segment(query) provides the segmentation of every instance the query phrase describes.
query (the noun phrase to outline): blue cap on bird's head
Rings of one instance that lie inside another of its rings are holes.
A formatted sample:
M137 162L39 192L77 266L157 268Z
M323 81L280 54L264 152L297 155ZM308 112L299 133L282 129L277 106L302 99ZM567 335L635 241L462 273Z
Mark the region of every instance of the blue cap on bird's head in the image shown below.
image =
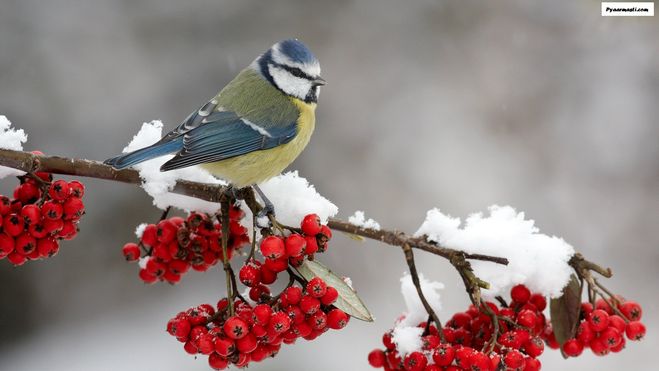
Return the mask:
M326 81L319 76L321 71L319 61L315 56L303 43L296 39L287 39L274 44L270 49L256 59L251 67L259 72L265 78L277 88L286 94L303 100L306 102L316 102L318 97L320 86L325 85Z

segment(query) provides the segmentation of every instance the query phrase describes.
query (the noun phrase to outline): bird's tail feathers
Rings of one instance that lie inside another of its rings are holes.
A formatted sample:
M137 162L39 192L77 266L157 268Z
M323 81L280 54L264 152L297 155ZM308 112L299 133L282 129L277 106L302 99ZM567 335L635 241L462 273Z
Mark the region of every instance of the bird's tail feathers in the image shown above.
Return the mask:
M158 157L176 152L180 150L182 146L182 141L177 140L167 142L159 143L125 154L105 160L104 163L118 169L123 169L143 162Z

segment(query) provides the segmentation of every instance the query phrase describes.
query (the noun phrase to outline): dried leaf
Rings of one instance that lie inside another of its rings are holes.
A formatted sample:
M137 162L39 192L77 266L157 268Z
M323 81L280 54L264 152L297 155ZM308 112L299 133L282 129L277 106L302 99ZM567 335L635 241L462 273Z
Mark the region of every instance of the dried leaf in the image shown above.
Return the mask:
M568 340L574 337L576 332L580 314L581 302L581 287L577 278L575 275L571 275L571 278L567 286L563 289L563 293L559 298L551 299L550 306L551 324L557 341L561 346Z
M357 294L342 278L334 273L328 268L317 261L312 261L306 260L297 270L305 279L309 280L315 277L320 277L326 282L328 286L332 286L338 291L339 295L337 299L333 305L342 310L347 314L357 319L369 322L373 322L373 318L371 314Z

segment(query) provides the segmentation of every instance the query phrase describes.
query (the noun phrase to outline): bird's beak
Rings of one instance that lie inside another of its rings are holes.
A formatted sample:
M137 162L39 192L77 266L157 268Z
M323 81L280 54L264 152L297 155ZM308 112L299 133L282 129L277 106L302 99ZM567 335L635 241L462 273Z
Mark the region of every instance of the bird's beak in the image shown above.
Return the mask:
M327 81L320 77L318 77L314 79L312 83L313 83L314 86L322 86L326 85Z

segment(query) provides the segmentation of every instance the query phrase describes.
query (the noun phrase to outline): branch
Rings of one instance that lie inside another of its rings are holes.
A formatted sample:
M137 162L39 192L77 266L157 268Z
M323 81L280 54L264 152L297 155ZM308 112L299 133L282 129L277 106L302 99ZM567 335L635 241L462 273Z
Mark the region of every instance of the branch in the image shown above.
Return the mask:
M141 184L142 181L137 171L131 169L117 170L100 162L83 159L76 159L56 156L36 155L28 152L0 149L0 165L14 168L27 172L33 172L42 171L57 174L70 175L115 181L132 184ZM401 247L407 245L445 258L449 260L462 259L482 260L507 265L508 259L478 254L468 254L461 251L439 246L427 241L425 237L411 237L401 232L396 231L367 229L359 227L338 219L330 218L328 226L332 229L375 240L391 245ZM171 192L213 202L220 203L228 188L224 186L179 180ZM231 196L244 200L252 210L260 210L261 206L257 202L253 191L250 186L242 189L232 190Z

